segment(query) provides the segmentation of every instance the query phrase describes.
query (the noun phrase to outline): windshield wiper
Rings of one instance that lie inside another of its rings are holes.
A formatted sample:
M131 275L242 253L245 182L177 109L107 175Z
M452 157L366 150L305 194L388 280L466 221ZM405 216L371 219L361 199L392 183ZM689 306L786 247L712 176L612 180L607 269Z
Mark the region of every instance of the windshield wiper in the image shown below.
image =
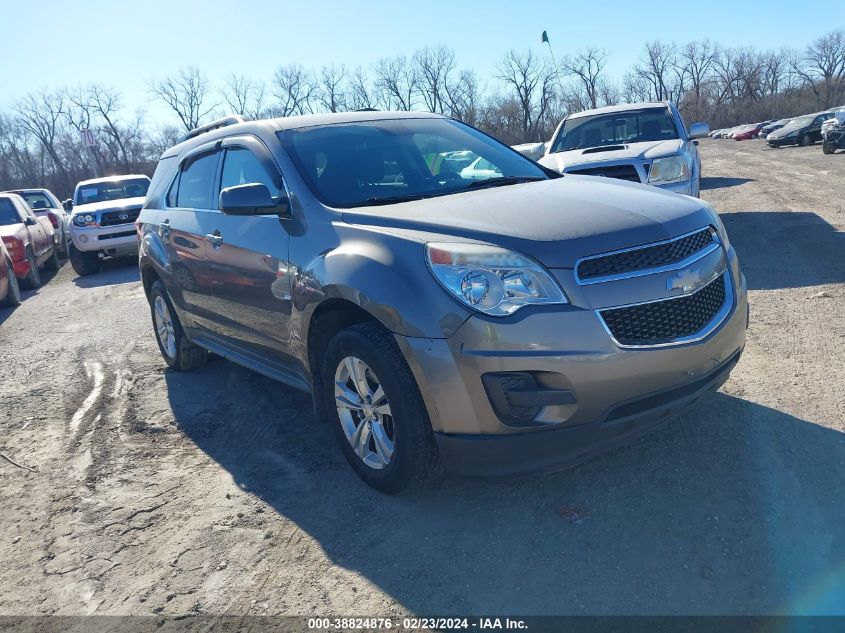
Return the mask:
M371 197L359 202L349 205L349 208L353 208L367 206L371 206L386 205L403 202L413 201L432 197L437 194L411 194L413 195L400 196L378 197Z
M458 190L459 191L489 187L503 186L543 180L547 178L535 177L498 177L488 179L475 181Z

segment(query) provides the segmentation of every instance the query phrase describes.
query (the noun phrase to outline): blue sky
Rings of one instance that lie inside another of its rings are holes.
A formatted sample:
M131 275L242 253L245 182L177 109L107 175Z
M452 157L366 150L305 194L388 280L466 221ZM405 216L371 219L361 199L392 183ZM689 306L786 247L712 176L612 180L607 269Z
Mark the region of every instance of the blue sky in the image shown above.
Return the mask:
M451 0L343 2L327 0L304 2L244 0L145 0L133 3L116 1L0 0L0 11L5 27L0 50L0 105L6 106L16 96L38 88L99 82L121 90L128 108L143 107L155 119L169 116L162 107L151 104L147 82L186 65L197 65L214 81L234 72L269 80L276 65L295 62L314 68L333 63L368 66L381 57L411 53L424 45L444 44L455 50L459 66L475 68L486 82L503 54L511 48L549 54L539 43L541 31L547 29L557 59L588 45L602 46L609 53L608 72L619 77L638 56L644 42L653 39L684 41L705 38L730 46L751 45L759 48L800 47L837 26L845 29L845 0L764 1L710 0L706 2L550 1Z

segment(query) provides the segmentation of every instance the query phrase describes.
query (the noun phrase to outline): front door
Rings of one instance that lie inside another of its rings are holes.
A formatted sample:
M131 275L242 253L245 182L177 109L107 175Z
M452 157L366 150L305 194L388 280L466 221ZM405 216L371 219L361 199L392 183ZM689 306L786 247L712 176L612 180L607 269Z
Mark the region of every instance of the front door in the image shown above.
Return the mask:
M206 247L216 307L224 334L238 346L264 360L285 365L292 361L290 342L291 287L288 264L290 238L284 221L276 215L235 216L218 213L214 216L214 229ZM281 171L267 148L255 136L231 137L223 143L222 165L215 200L219 201L219 190L242 184L256 183L265 184L275 199L285 195Z

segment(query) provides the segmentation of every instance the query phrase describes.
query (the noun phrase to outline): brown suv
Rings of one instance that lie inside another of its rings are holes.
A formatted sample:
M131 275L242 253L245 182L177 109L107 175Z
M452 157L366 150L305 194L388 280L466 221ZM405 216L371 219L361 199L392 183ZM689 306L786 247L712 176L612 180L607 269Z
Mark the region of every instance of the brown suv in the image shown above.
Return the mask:
M357 112L245 122L234 116L196 130L161 157L139 219L141 272L161 353L173 369L198 367L211 351L313 395L317 417L329 421L350 464L367 483L383 491L399 491L444 466L455 473L490 475L561 468L646 431L724 382L743 350L747 320L746 284L723 226L713 208L696 199L621 180L557 174L473 128L442 116L419 113ZM466 176L466 158L489 162L488 177Z

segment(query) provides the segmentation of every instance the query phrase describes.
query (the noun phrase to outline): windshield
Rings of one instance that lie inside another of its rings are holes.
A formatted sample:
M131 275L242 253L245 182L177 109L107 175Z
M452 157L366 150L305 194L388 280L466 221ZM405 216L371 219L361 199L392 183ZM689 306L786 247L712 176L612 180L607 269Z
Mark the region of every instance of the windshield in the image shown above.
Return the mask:
M314 195L326 205L343 208L390 203L456 193L471 187L500 185L550 178L541 167L501 143L462 123L445 119L392 119L327 125L279 132L279 137Z
M6 226L20 223L21 221L17 211L11 200L7 198L0 198L0 226Z
M53 201L45 194L41 192L23 192L18 192L18 193L34 211L53 208L57 208Z
M643 109L571 118L565 121L562 129L552 145L551 152L558 152L619 144L677 139L679 135L670 111L664 108Z
M784 126L786 128L799 127L810 124L814 119L814 116L804 116L792 120Z
M73 205L79 205L113 200L145 196L150 183L148 177L122 180L99 182L79 185Z

